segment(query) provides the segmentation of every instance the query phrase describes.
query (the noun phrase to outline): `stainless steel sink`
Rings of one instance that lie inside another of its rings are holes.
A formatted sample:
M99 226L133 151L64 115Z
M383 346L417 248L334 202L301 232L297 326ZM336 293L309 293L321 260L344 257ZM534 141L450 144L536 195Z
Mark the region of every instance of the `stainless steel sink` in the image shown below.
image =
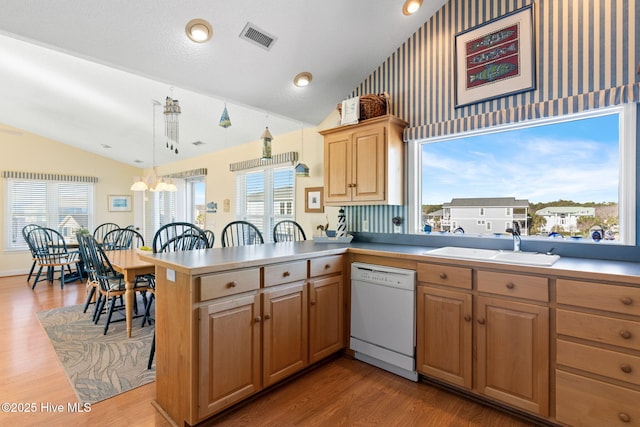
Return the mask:
M424 252L425 255L450 258L498 262L502 263L523 265L542 266L550 266L560 259L560 255L550 255L541 253L529 252L519 252L482 249L459 247L443 247Z

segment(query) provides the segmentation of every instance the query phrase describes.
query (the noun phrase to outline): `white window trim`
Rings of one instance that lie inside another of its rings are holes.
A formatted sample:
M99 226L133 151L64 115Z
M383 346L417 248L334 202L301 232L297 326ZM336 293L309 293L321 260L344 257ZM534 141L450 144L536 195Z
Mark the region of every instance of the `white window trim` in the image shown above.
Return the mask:
M494 133L526 127L545 125L570 120L591 117L616 113L621 115L619 134L620 141L619 214L620 227L623 233L621 240L623 246L636 246L638 239L636 235L636 187L637 173L636 169L637 113L637 106L634 102L622 105L563 116L539 119L452 135L408 141L407 146L407 199L408 232L414 234L422 234L420 221L421 217L420 195L421 191L420 166L420 147L422 143L453 140L478 135Z

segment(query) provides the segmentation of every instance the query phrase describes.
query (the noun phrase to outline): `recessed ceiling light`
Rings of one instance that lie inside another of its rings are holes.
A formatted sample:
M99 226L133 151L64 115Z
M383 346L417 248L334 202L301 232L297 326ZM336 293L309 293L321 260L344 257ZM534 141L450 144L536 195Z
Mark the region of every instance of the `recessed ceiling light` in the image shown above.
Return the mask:
M410 15L414 13L422 6L423 0L405 0L402 11L404 15Z
M197 43L203 43L211 39L213 35L213 30L211 25L206 21L202 19L194 19L189 21L185 29L187 36L193 41Z
M307 72L301 72L295 76L293 82L295 86L302 87L309 85L312 80L312 77L311 73Z

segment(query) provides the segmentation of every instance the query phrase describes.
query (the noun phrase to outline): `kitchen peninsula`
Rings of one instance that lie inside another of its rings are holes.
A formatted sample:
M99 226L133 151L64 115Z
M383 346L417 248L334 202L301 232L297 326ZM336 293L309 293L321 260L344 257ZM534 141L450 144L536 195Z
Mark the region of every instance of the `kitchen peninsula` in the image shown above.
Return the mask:
M424 253L432 248L378 243L322 244L308 241L142 256L156 265L156 334L157 344L156 363L157 407L177 425L194 425L346 347L348 334L349 296L349 264L355 261L416 270L417 274L417 370L422 376L486 401L495 403L540 420L568 425L605 425L639 419L640 373L640 265L630 262L561 258L551 268L493 262L438 258ZM437 321L443 328L432 328Z

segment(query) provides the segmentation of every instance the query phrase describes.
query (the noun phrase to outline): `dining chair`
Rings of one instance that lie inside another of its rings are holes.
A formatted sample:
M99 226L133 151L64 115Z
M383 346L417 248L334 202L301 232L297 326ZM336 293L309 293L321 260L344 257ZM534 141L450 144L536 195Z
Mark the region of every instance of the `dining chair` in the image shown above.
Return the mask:
M265 243L262 235L258 228L250 222L238 220L239 221L233 221L227 224L223 229L221 234L222 236L222 246L225 247L252 245Z
M198 249L204 249L208 247L208 241L206 236L202 229L193 224L185 222L173 222L161 226L155 233L152 246L154 253L180 251Z
M29 248L30 252L32 256L32 264L28 275L27 282L31 280L37 261L34 250L27 236L30 231L41 226L34 224L28 224L22 228L22 235L25 242Z
M119 229L110 230L104 237L102 241L102 245L105 250L113 250L136 249L145 245L144 238L139 232L131 228Z
M125 305L122 300L126 290L125 280L123 274L116 272L103 248L93 237L88 235L83 237L85 247L87 254L88 269L98 284L99 297L97 301L95 310L94 323L98 323L104 309L107 315L103 332L106 336L109 326L113 321L112 317L115 310L125 310ZM134 283L133 291L140 293L146 292L148 289L146 282ZM124 317L117 320L125 320Z
M207 229L203 230L203 231L207 239L208 248L213 248L215 241L215 235L213 231Z
M306 240L306 236L303 229L296 221L290 220L283 220L275 224L273 231L273 238L274 242L297 241L301 241Z
M97 242L101 244L106 234L113 230L121 229L118 224L110 222L106 222L97 226L94 230L92 235Z
M88 266L91 266L89 257L86 239L92 237L91 235L83 233L76 233L76 240L78 243L79 255L83 265L83 269L87 275L86 290L87 297L83 309L83 313L86 313L90 304L95 304L92 318L95 319L96 315L97 300L99 293L99 284L97 279L95 276L95 271Z
M46 280L53 282L54 278L55 270L59 268L60 274L59 278L61 283L61 288L64 288L65 281L78 280L82 278L79 266L80 260L78 251L69 251L63 236L56 230L49 228L39 227L33 229L27 234L27 238L31 247L33 247L34 255L39 268L32 286L33 290L39 281ZM75 267L77 274L65 278L65 270L72 274L71 267ZM47 273L41 278L44 269Z

